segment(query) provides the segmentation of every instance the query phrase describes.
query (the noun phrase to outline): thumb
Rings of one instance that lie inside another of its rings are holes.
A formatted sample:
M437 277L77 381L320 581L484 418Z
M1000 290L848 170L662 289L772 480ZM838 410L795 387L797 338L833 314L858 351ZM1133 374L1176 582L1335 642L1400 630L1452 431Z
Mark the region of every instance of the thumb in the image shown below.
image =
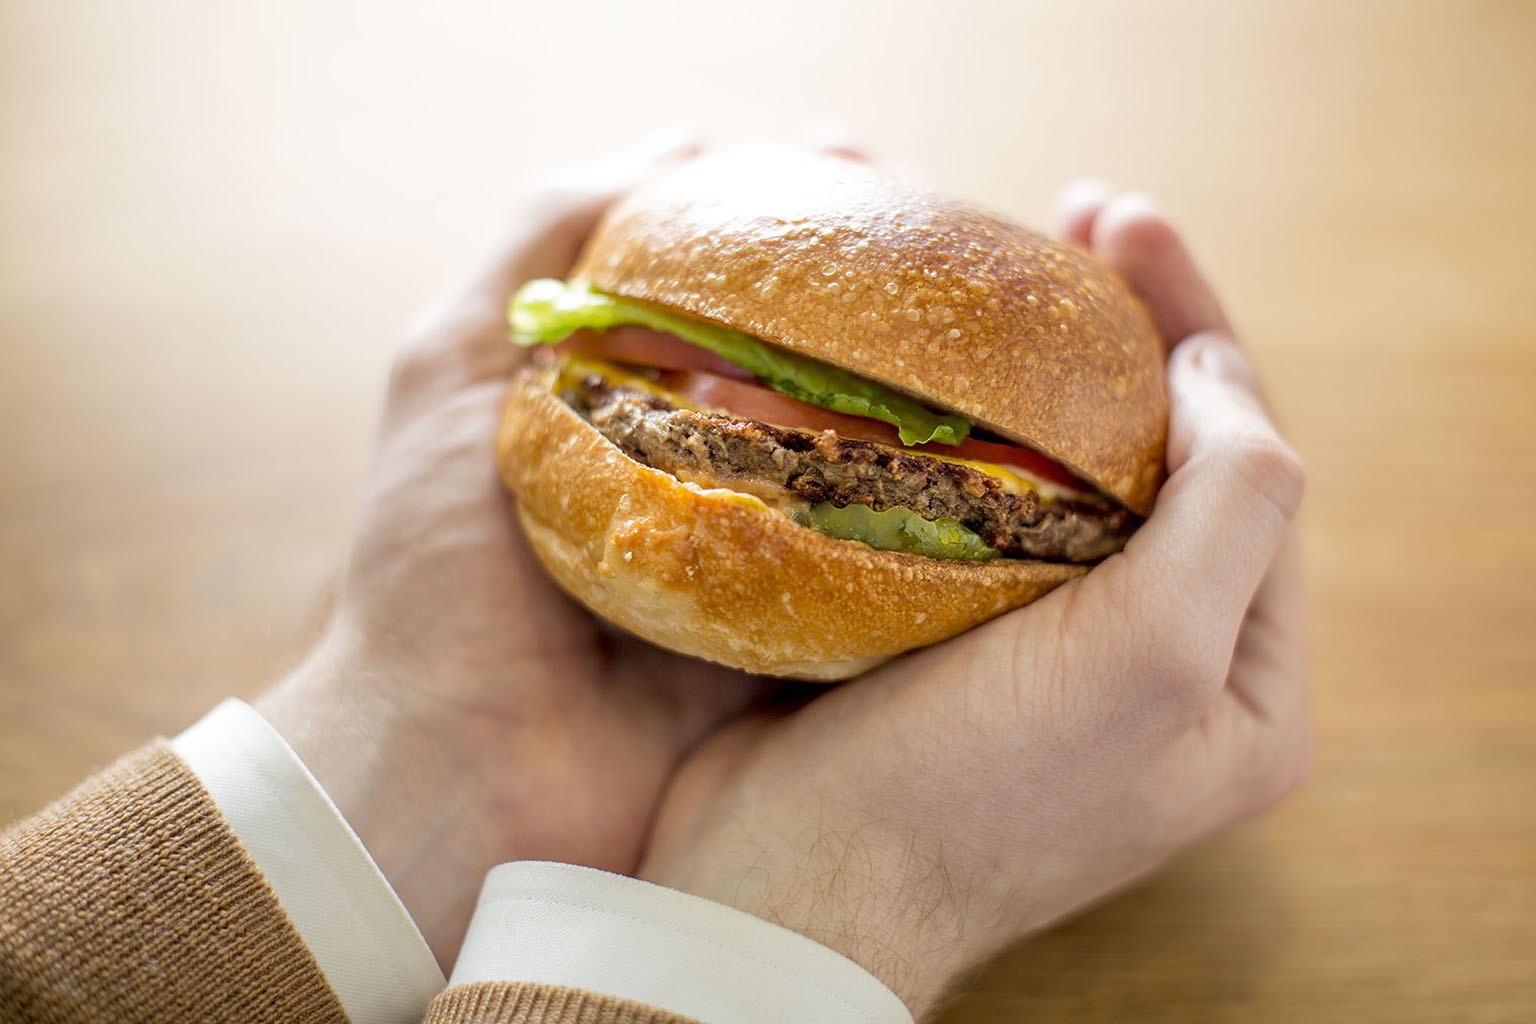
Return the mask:
M697 154L699 147L690 134L679 129L659 132L635 146L586 165L567 169L530 188L515 202L512 223L494 250L464 286L452 291L415 322L396 358L390 388L391 413L430 407L438 400L467 386L504 380L526 355L507 341L506 306L515 289L531 278L565 276L601 215L616 199L662 171Z
M518 208L512 229L485 273L480 285L501 303L520 284L535 277L564 277L601 215L615 200L652 177L698 154L700 145L692 132L678 125L658 131L627 148L590 163L563 170L531 188Z

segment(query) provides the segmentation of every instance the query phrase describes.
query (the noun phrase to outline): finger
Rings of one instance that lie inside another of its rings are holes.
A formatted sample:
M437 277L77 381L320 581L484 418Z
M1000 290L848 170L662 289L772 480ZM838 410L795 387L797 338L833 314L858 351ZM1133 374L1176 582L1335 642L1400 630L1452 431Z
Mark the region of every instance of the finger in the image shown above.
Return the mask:
M1178 783L1185 792L1206 792L1206 798L1198 802L1206 816L1196 833L1217 829L1269 807L1294 789L1306 774L1310 751L1309 690L1303 631L1300 554L1296 529L1289 530L1242 624L1224 690L1201 722L1201 728L1189 732L1183 743L1191 748L1184 762L1197 767L1198 776Z
M1194 798L1188 807L1195 825L1181 841L1189 841L1217 831L1266 810L1294 792L1304 781L1312 763L1313 733L1305 715L1284 725L1255 718L1239 701L1224 695L1196 730L1191 730L1180 745L1187 767L1182 777L1165 782Z
M1231 333L1230 325L1210 285L1199 270L1182 239L1149 197L1136 193L1124 193L1109 200L1092 221L1089 245L1095 256L1123 276L1148 307L1166 345L1171 348L1194 334L1207 331Z
M1300 544L1294 524L1287 534L1246 615L1237 644L1227 687L1236 701L1260 720L1284 731L1304 727L1308 717Z
M614 200L657 173L697 153L699 146L692 136L674 129L658 134L623 153L554 176L516 202L511 229L468 284L431 309L411 331L397 361L391 394L408 403L446 391L506 377L527 354L507 343L506 307L511 294L525 281L542 276L564 277L597 221Z
M1079 179L1064 187L1053 200L1048 222L1052 233L1058 238L1086 249L1090 247L1094 223L1115 192L1113 187L1104 181L1093 179Z
M1179 792L1186 796L1171 840L1180 845L1202 838L1265 810L1292 793L1304 780L1312 761L1312 733L1305 717L1284 725L1258 719L1239 701L1224 694L1208 714L1170 750L1170 759L1156 782L1163 792Z
M1151 516L1119 555L1082 580L1081 600L1116 608L1126 617L1124 650L1136 657L1125 668L1126 678L1142 679L1149 669L1182 713L1207 711L1226 681L1244 620L1300 502L1304 484L1301 464L1262 409L1252 373L1240 350L1224 336L1204 333L1178 348L1169 361L1171 413L1168 455L1170 473Z
M693 130L677 125L657 132L629 148L607 158L562 172L533 188L518 208L508 241L489 265L480 285L495 299L504 298L525 281L537 277L564 277L602 214L614 201L651 177L698 154L702 146Z

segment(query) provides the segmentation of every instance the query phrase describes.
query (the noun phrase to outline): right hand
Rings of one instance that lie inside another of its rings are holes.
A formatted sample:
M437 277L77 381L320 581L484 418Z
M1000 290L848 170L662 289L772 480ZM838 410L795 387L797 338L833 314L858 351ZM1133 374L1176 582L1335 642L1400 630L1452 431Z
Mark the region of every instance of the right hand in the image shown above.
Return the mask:
M801 932L853 958L889 985L920 1018L958 975L1015 941L1147 873L1182 847L1266 807L1293 788L1304 774L1309 746L1298 549L1291 523L1303 491L1302 467L1265 412L1249 364L1233 340L1217 302L1176 233L1142 198L1079 187L1064 204L1060 232L1120 272L1146 302L1171 350L1169 476L1150 518L1122 552L1038 602L940 646L919 652L803 704L747 716L711 738L679 770L659 812L641 876L742 909Z

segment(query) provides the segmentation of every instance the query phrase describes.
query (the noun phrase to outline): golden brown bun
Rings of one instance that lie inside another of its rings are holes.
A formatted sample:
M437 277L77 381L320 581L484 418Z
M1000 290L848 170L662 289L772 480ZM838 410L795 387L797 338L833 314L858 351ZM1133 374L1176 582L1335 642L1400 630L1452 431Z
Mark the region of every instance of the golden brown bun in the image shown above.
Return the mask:
M551 392L552 371L527 371L514 381L498 441L500 473L517 500L518 517L534 551L556 581L591 610L653 644L751 672L815 680L845 679L909 649L937 642L1039 597L1087 568L1029 561L955 562L877 550L857 542L836 540L799 525L750 498L727 491L699 489L628 458Z
M1121 281L1084 253L982 210L925 191L861 162L795 150L747 146L702 157L630 194L607 214L570 275L604 290L711 320L957 410L1004 436L1031 445L1072 467L1143 516L1149 512L1163 473L1167 410L1161 342L1145 310Z

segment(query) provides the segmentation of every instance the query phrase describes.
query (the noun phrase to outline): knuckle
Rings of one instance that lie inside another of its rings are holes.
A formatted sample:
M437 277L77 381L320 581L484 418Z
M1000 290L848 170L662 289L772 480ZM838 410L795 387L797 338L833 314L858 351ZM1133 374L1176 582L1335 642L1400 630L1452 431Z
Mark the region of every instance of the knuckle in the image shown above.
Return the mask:
M1305 470L1298 455L1291 446L1277 436L1271 435L1249 441L1241 449L1235 460L1234 471L1245 486L1278 514L1283 521L1289 521L1296 513L1306 487Z

